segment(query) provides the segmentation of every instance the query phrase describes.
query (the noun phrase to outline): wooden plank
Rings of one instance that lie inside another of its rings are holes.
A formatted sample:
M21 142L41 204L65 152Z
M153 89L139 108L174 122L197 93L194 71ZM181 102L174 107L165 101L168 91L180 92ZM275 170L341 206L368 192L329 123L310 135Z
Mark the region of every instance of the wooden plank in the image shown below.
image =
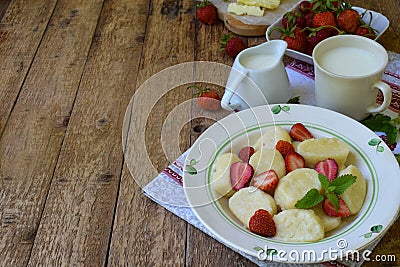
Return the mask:
M222 244L210 237L193 226L189 225L188 227L187 244L187 266L254 266L254 264L248 260ZM230 32L224 27L223 21L219 21L217 25L209 26L197 22L196 33L197 37L196 48L196 61L207 61L216 62L232 66L234 60L227 55L225 51L220 51L221 36ZM200 118L194 122L193 128L200 127L203 131L215 122L214 121ZM192 144L200 134L192 131L191 140ZM220 86L218 87L212 87L222 96L224 88ZM226 80L228 74L225 72ZM245 41L247 44L247 39L243 38Z
M54 8L56 0L48 0L44 1L38 0L26 1L22 0L6 1L1 1L0 8L0 109L0 138L2 134L5 126L30 66Z
M1 190L0 199L1 224L0 233L0 262L7 266L21 266L26 265L29 259L56 164L78 87L97 21L102 5L102 1L81 1L59 0L35 56L12 113L4 130L0 145L0 186ZM40 8L47 10L46 5L54 3L49 1L33 1L37 6L28 12L34 13L35 9L42 15ZM30 37L18 35L12 41L19 44L28 43L25 48L29 46ZM15 51L14 58L25 57L26 51ZM13 1L7 12L19 12L10 7L16 7ZM20 1L20 10L24 12L25 4ZM64 219L71 219L75 216L68 216Z
M144 96L139 98L136 91L133 107L137 108L132 119L132 124L138 133L147 132L144 139L148 155L144 155L138 143L138 152L127 155L127 161L134 161L134 166L131 174L125 164L122 174L120 189L109 255L109 266L184 266L185 260L186 223L143 195L140 187L135 182L132 176L138 181L145 177L149 181L156 176L158 172L165 168L169 163L163 152L160 139L163 127L171 128L175 125L164 126L164 122L173 109L186 100L191 99L191 92L183 86L173 89L174 79L179 80L179 75L174 74L165 86L168 93L162 95L163 89L156 86L144 91ZM154 75L168 67L194 59L194 31L193 16L195 2L188 0L181 1L167 0L151 1L151 13L149 17L141 64L136 86L140 90L143 83ZM188 146L189 134L189 125L177 125L176 128L183 127L181 145L185 150ZM142 167L148 157L155 168ZM159 95L161 98L156 105L149 99L156 99ZM150 112L143 112L147 108L151 108ZM146 103L143 99L147 99Z
M105 266L109 243L118 191L123 156L121 144L122 121L132 93L142 49L143 34L146 26L148 1L115 0L105 2L100 17L74 106L65 138L47 200L29 264L33 266L74 266L78 265L89 266Z
M5 14L8 7L11 1L12 0L2 0L4 1L0 1L0 23L4 15Z

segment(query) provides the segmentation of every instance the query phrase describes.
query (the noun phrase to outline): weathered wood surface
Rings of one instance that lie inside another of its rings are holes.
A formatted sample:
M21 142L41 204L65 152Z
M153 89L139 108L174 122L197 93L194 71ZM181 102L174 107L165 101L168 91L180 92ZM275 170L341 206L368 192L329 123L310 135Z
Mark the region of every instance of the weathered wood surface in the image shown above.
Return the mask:
M0 0L0 266L253 266L251 262L211 238L145 197L133 178L141 180L126 166L126 160L135 159L139 168L146 160L134 153L124 159L121 138L125 112L133 94L145 81L166 68L181 63L195 61L213 61L230 66L234 61L218 48L221 35L228 32L221 21L215 26L201 25L195 18L195 2L190 0L104 0L86 1L54 0ZM165 123L174 108L191 99L193 92L184 85L173 88L154 104L138 100L131 102L136 111L151 108L150 115L139 113L134 122L144 128L147 153L153 167L140 172L143 178L151 179L171 161L161 150L161 131L175 131L174 126ZM379 41L386 49L400 53L400 25L399 16L400 8L398 0L371 1L367 0L351 0L352 4L384 13L392 24ZM185 151L214 120L197 118L181 126L178 143L181 151ZM400 266L400 222L397 222L374 251L374 255L394 254ZM162 92L159 87L144 92L144 99L152 99ZM251 46L264 42L265 38L247 38L247 43ZM196 117L196 105L189 102L189 116ZM376 266L373 261L365 266Z

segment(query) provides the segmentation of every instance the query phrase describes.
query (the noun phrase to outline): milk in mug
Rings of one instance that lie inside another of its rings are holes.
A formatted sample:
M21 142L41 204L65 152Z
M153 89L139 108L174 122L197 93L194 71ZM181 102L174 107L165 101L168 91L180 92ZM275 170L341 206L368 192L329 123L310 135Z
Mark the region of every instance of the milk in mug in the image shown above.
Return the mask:
M380 58L369 51L361 48L353 47L337 47L326 52L321 56L320 63L321 67L327 71L337 75L348 76L360 76L369 75L379 70L382 63Z
M357 120L362 120L372 113L382 112L389 107L392 96L392 92L390 86L382 81L382 75L388 61L388 55L386 49L381 45L375 41L365 37L354 35L338 35L326 39L317 44L313 51L312 57L313 57L315 72L315 102L317 106L330 109L341 113L351 117ZM382 91L383 101L380 105L376 103L378 91Z

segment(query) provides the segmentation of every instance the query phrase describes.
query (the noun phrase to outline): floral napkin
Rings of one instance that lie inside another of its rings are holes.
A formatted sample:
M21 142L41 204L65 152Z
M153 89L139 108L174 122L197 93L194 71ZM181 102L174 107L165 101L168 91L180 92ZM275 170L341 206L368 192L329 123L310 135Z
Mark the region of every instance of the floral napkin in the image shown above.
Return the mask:
M186 199L182 185L183 169L184 164L188 150L165 169L154 179L143 188L144 194L154 201L181 218L248 259L256 264L260 266L303 266L300 264L291 264L273 263L261 260L256 257L251 256L230 246L212 234L198 219L190 207ZM292 96L300 96L300 100L301 104L314 105L314 82L313 80L314 74L312 66L300 61L295 60L289 64L286 68L292 88ZM393 53L389 52L390 61L386 69L383 80L391 86L393 95L393 99L389 110L385 111L385 114L395 118L400 112L400 54ZM361 266L363 262L362 261L342 260L315 264L315 266ZM380 240L365 248L372 251ZM400 146L399 144L394 152L400 154Z

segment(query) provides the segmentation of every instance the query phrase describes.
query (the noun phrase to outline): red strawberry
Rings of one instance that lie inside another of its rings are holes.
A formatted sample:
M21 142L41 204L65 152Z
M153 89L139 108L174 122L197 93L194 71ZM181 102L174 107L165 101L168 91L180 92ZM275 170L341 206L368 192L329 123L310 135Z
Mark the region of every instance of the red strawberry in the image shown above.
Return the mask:
M242 38L238 37L233 37L229 34L226 34L222 36L221 41L221 49L223 49L227 52L230 57L234 58L243 50L247 48L247 46L244 42Z
M283 17L282 20L282 26L285 28L290 28L294 26L295 25L301 28L305 27L305 18L302 13L297 11L298 12L295 11L291 12L286 12Z
M259 235L266 237L272 237L276 235L276 226L272 216L268 211L263 209L258 209L250 219L249 222L249 227L250 231Z
M309 28L312 28L313 26L313 21L314 13L311 12L311 13L306 14L305 17L305 26Z
M203 89L202 87L196 85L188 86L188 90L190 88L194 88L198 90L198 92L194 95L198 97L197 100L197 105L203 109L208 110L215 111L220 109L220 102L221 98L220 97L214 89L207 88Z
M310 32L307 37L307 46L306 53L310 55L312 54L314 48L318 43L327 38L330 36L330 31L324 27L320 27L318 28L314 28L309 30Z
M332 12L328 11L326 11L324 12L318 13L314 15L313 20L313 27L316 28L323 26L329 26L336 27L336 21L334 16ZM335 31L335 29L333 27L331 31Z
M254 153L255 151L253 147L247 146L242 148L241 149L239 153L238 156L243 162L249 162L250 158Z
M295 25L292 27L290 27L286 29L282 28L275 28L270 31L278 30L281 34L280 39L281 39L287 42L288 46L287 47L288 49L292 49L300 52L304 52L306 47L306 35L302 30L301 28Z
M298 8L299 9L301 13L305 14L309 14L312 10L312 6L310 2L308 1L303 1L299 3Z
M314 138L313 136L308 130L302 123L295 123L291 128L289 133L292 138L297 141L303 141L305 140Z
M253 175L254 171L251 165L247 163L243 162L236 162L231 165L230 170L230 178L231 184L233 189L237 191L244 187L246 187L249 183Z
M338 173L338 165L336 161L333 159L329 158L325 160L318 162L315 166L315 170L319 173L324 175L331 181L335 179Z
M216 23L217 21L217 10L215 6L214 6L206 0L204 2L197 5L197 12L196 12L198 20L205 24L211 25Z
M296 169L305 167L305 161L303 157L299 154L296 152L292 151L287 154L285 158L285 165L287 173L288 173Z
M279 140L276 145L275 148L280 152L283 157L285 157L289 152L294 151L294 148L291 143L283 140Z
M355 34L361 36L368 37L366 38L374 39L376 38L376 34L374 29L368 25L364 24L360 26L357 29Z
M350 210L347 205L344 201L343 199L339 198L339 208L337 212L334 206L328 198L324 199L322 204L322 208L325 214L332 217L347 217L351 214Z
M272 193L273 191L276 187L279 181L279 179L275 171L273 170L268 170L253 177L252 181L252 185L258 188L263 191L267 192L268 193Z
M354 34L356 31L359 25L360 20L360 16L358 12L352 9L345 9L344 11L339 14L336 20L337 22L338 27L343 30L347 33Z

